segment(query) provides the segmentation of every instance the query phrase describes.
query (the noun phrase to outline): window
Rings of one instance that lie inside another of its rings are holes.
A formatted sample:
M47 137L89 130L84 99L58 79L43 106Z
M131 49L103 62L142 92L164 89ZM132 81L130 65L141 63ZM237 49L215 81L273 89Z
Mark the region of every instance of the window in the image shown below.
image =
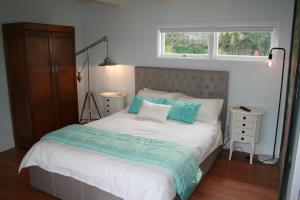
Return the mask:
M273 35L275 26L232 26L228 27L193 27L171 28L159 28L159 43L158 56L163 57L186 58L196 58L219 59L256 59L261 60L266 59L273 40L274 40Z
M167 33L163 33L164 40L163 41L163 52L161 52L165 55L177 55L185 56L188 55L208 55L208 53L209 33L203 32L169 32Z
M267 56L270 48L271 40L271 32L221 32L217 34L218 36L218 55L243 56Z

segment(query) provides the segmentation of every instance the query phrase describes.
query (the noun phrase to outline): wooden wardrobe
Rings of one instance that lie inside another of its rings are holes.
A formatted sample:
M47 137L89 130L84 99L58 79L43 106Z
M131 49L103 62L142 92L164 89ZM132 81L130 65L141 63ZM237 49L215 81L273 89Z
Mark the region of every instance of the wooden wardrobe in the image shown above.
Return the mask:
M15 23L11 24L2 24L7 74L10 98L10 102L13 124L14 135L16 145L23 147L29 147L47 133L70 124L78 123L78 113L77 92L76 77L74 27L66 26L42 24L30 23Z

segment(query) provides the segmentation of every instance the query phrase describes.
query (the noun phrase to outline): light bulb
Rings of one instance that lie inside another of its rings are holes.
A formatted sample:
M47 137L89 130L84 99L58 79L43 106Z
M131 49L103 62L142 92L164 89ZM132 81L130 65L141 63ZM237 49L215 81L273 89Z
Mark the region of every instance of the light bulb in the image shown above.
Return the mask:
M271 52L268 57L268 67L271 68L272 66L272 58L273 56Z
M272 59L269 59L268 62L268 67L271 68L272 68Z

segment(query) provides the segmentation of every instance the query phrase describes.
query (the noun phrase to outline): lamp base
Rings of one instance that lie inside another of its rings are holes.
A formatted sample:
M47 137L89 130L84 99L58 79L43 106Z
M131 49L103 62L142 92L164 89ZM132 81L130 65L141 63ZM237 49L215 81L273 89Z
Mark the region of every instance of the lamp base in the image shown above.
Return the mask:
M258 158L259 161L264 164L272 165L276 164L278 160L277 158L273 158L272 156L268 155L261 154L263 155L259 155Z

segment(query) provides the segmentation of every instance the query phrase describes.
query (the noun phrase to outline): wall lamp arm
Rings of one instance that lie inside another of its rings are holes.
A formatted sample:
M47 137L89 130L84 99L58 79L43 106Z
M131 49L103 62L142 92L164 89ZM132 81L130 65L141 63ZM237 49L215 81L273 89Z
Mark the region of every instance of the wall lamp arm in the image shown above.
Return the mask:
M103 37L91 44L75 53L76 56L84 52L97 45L100 43L105 42L103 41L107 42L108 41L108 37L107 36L103 36Z

